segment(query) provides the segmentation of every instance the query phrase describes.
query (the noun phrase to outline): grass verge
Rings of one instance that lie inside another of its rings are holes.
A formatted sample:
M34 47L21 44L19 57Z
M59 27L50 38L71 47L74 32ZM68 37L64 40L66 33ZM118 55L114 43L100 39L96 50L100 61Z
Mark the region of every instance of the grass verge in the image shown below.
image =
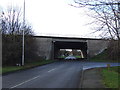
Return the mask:
M41 60L43 61L36 62L28 63L23 66L8 66L2 67L2 69L1 73L3 74L16 71L21 70L32 68L34 67L43 65L48 64L56 61L52 60Z
M80 56L74 56L77 58L83 58Z
M120 66L116 66L114 67L106 68L102 68L101 72L102 78L104 80L102 80L106 87L109 88L119 88L120 90L120 80L118 80L120 77Z

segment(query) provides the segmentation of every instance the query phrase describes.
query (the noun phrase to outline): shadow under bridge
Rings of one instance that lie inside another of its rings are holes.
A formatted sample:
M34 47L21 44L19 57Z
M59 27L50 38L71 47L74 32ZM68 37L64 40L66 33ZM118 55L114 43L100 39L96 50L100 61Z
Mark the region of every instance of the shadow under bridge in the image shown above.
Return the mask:
M53 41L54 50L54 54L53 52L54 56L53 54L54 59L60 59L60 50L64 50L63 51L67 50L71 50L72 51L71 52L68 53L69 54L70 54L76 50L79 51L81 51L83 56L82 59L87 59L87 42L79 42L65 41ZM80 57L79 59L81 59ZM73 54L73 53L72 54L72 56Z

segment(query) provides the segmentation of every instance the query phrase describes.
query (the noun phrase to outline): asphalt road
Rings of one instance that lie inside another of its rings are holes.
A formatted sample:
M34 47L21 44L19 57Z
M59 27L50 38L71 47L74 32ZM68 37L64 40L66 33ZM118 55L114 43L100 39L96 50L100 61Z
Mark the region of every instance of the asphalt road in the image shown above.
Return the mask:
M6 75L2 77L2 82L3 88L78 88L80 83L81 70L83 66L84 62L78 61L68 61L70 62L60 61L62 62L57 62L50 64L46 64L48 65L41 66L27 70L23 71L20 71Z

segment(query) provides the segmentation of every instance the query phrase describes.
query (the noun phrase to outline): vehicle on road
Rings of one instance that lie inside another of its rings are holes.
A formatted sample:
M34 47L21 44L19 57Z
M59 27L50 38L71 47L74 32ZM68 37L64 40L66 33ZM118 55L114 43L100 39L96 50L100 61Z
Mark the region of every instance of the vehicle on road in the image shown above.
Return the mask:
M64 59L67 60L76 60L77 58L73 56L68 56Z

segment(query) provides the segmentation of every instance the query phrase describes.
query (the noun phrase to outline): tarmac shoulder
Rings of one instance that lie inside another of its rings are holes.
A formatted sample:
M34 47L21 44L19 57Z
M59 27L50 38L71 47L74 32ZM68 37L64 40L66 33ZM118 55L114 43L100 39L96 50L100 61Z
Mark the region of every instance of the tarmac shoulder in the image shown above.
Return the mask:
M105 86L102 82L102 78L100 74L99 69L93 68L95 69L90 69L83 71L83 73L82 82L80 83L82 83L81 88L105 88Z

